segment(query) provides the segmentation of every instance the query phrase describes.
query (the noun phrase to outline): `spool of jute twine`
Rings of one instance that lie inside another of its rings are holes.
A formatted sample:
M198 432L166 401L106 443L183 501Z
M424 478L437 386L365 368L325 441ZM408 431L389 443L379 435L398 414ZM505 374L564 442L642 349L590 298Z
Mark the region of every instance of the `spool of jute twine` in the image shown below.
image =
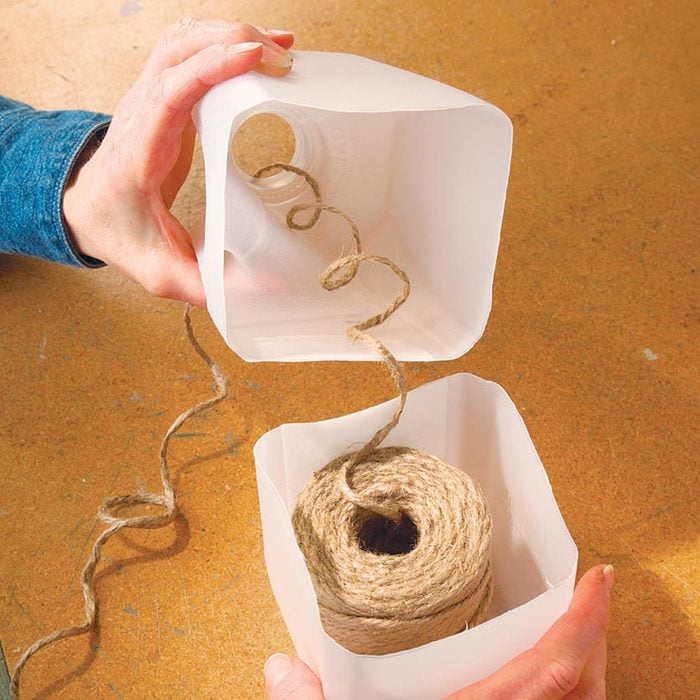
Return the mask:
M365 343L385 362L400 394L393 418L357 451L340 456L315 473L298 498L291 520L316 592L322 624L327 633L350 651L363 654L385 654L419 646L475 626L484 619L493 591L491 556L492 519L479 488L467 474L431 455L409 447L378 447L400 420L406 401L406 384L402 366L382 342L367 332L389 318L408 298L411 283L405 271L388 258L363 253L357 224L343 211L323 203L318 182L307 172L294 166L278 163L259 170L256 179L277 168L305 177L315 201L291 207L285 221L291 230L310 230L324 211L339 216L349 225L354 250L334 261L319 275L322 287L331 292L351 282L365 261L387 266L403 283L402 290L384 311L348 328L348 339ZM297 222L297 215L305 211L312 213L306 222Z

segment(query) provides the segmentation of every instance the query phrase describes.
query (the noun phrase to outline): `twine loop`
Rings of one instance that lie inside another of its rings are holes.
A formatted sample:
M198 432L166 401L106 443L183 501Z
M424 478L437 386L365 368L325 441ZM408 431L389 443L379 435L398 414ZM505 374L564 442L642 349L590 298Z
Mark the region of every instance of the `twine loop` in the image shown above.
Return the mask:
M143 493L109 497L98 508L97 517L107 525L94 544L81 575L81 584L84 600L84 623L60 629L38 640L25 650L17 662L11 677L10 692L11 700L19 698L21 673L29 659L42 649L62 639L85 634L97 625L98 601L94 580L95 572L100 560L103 547L112 536L124 529L154 529L164 527L173 521L177 512L175 492L171 481L168 460L168 449L172 437L188 419L197 414L208 410L228 397L228 382L222 371L199 343L193 332L190 314L190 304L185 307L183 319L188 339L193 348L210 369L214 382L214 395L180 414L169 427L162 440L159 453L162 493ZM136 506L153 506L163 509L162 513L140 515L127 517L118 515L120 508Z
M379 447L399 421L405 406L407 390L402 365L381 341L367 331L386 321L408 298L411 287L407 272L387 257L363 253L358 226L347 213L323 202L318 182L304 169L278 162L255 173L254 178L276 169L292 172L306 179L315 201L293 205L285 216L288 228L304 232L316 225L323 211L341 217L348 226L353 240L353 251L332 261L319 276L321 287L331 292L351 283L365 261L386 266L403 284L400 292L383 311L350 326L345 333L352 342L361 341L384 361L400 395L392 418L357 451L338 457L315 473L298 498L291 520L316 592L322 624L327 633L353 653L384 654L418 646L474 626L484 619L494 590L491 557L492 520L479 488L467 474L424 452L408 447ZM310 219L300 222L297 215L310 210Z

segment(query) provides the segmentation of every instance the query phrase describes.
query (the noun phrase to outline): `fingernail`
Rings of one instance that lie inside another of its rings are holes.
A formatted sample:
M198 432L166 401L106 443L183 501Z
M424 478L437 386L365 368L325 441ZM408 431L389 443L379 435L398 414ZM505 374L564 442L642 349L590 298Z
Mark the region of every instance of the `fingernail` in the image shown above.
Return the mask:
M277 36L293 36L293 32L287 30L275 29L270 29L266 27L259 25L253 25L260 33L267 34Z
M270 46L266 44L264 47L263 52L262 62L275 67L286 69L290 68L292 64L292 58L288 52L276 46Z
M267 659L264 668L264 673L267 692L271 691L293 670L293 663L290 657L285 654L279 653L275 653Z
M229 45L227 48L228 52L238 54L247 52L259 49L263 44L260 42L242 42L235 44Z
M610 596L612 589L614 581L614 569L612 565L608 564L603 567L603 576L605 583L607 595Z

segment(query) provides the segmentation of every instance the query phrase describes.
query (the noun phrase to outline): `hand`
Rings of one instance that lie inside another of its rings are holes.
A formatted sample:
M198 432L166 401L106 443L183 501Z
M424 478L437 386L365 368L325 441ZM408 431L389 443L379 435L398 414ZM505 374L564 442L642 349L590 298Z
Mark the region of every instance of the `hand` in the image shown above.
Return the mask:
M550 629L534 647L514 659L490 676L451 695L447 700L537 700L584 699L596 700L605 698L606 638L609 616L609 603L613 580L613 567L597 566L587 572L578 583L569 609ZM269 700L323 700L321 684L311 670L298 659L275 653L265 665L266 689Z
M213 85L253 69L269 75L282 76L290 72L292 61L286 50L294 43L292 33L261 29L240 22L199 21L184 19L163 34L134 85L118 105L104 140L92 157L75 174L65 192L63 204L64 215L75 245L82 254L99 259L116 268L154 294L205 306L205 296L190 235L169 210L190 169L195 135L190 111Z

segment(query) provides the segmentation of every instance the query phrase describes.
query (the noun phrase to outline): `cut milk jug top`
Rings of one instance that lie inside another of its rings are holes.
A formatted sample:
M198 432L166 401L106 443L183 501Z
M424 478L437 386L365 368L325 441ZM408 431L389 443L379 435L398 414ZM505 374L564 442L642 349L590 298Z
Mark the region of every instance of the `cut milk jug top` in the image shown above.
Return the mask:
M347 326L383 309L398 292L397 278L380 266L363 266L352 283L330 294L319 285L319 273L351 246L350 232L342 218L324 212L311 231L295 231L285 225L290 207L314 200L305 179L287 171L257 180L240 170L232 155L231 141L243 123L256 114L273 114L287 121L296 141L291 164L308 171L319 183L323 202L347 213L357 223L365 253L388 257L406 271L412 285L409 299L375 334L402 361L450 360L467 352L482 334L491 306L491 293L510 161L512 124L500 110L467 93L419 75L353 55L295 51L293 72L281 79L250 72L214 87L196 107L194 117L203 146L206 184L206 214L203 234L195 242L210 315L229 346L247 361L373 360L377 357L360 343L352 344L346 337Z

